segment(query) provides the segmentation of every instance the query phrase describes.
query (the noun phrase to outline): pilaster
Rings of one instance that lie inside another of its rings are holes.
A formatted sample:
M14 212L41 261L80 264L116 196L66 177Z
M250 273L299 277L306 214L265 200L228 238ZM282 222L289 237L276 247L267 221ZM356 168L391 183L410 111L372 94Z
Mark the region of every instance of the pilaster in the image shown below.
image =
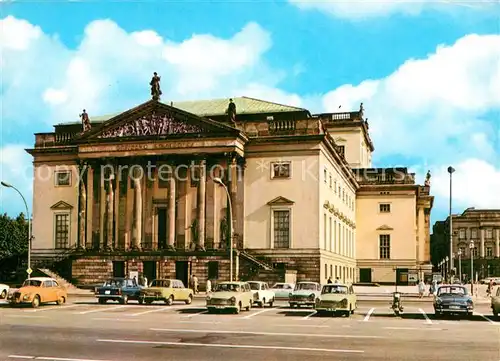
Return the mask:
M93 209L94 195L94 170L92 166L89 166L87 172L87 186L86 209L86 248L92 248L93 240Z

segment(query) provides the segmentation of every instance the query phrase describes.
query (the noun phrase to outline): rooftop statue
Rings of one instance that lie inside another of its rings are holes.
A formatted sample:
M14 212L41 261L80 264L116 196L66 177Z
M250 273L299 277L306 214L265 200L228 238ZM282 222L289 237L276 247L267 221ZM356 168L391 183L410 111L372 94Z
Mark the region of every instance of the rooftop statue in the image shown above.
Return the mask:
M229 122L233 123L234 125L236 118L236 106L232 99L229 99L229 103L226 113L228 116Z
M79 115L82 121L83 128L83 132L86 132L90 130L91 128L91 126L88 114L84 108L82 114Z
M150 82L152 99L155 100L159 100L162 93L160 87L160 82L161 78L162 77L158 76L157 72L154 72L153 76Z
M360 107L359 112L360 118L363 119L364 114L364 110L363 103L360 103Z
M425 181L424 185L426 186L430 186L430 183L431 173L429 169L428 172L427 172Z

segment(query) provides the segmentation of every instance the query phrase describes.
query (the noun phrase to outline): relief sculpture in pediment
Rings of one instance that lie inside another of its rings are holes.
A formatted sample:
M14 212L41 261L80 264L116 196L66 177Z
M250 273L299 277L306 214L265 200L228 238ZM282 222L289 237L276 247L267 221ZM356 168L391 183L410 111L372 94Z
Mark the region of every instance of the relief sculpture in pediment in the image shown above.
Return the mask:
M108 130L105 130L98 138L132 137L133 136L156 136L180 134L190 134L207 132L202 127L178 121L168 114L154 114L145 116L118 126Z

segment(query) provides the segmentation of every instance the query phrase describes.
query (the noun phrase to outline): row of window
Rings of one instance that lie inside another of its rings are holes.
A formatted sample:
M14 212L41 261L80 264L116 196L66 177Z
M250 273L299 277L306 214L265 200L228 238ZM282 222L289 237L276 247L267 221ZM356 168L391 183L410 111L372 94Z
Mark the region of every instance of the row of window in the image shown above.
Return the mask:
M337 265L330 264L324 263L324 278L326 281L329 277L333 280L338 279L344 283L350 280L354 281L355 272L355 268Z
M485 257L492 257L494 256L494 252L493 247L489 246L485 247ZM468 247L458 247L460 248L462 257L470 256L470 248ZM474 257L478 257L480 256L477 245L473 249L473 255Z
M323 227L324 231L324 249L341 255L353 258L355 257L355 235L353 230L342 222L324 213Z
M328 185L333 191L350 209L354 211L355 203L355 199L346 192L346 188L342 187L341 182L336 179L334 180L332 173L325 168L324 171L324 183Z
M470 238L475 239L477 239L479 234L479 229L477 228L470 228ZM467 228L460 228L459 231L459 238L462 239L466 239L467 237ZM493 229L491 228L487 228L489 229L485 229L485 238L492 239L493 237Z

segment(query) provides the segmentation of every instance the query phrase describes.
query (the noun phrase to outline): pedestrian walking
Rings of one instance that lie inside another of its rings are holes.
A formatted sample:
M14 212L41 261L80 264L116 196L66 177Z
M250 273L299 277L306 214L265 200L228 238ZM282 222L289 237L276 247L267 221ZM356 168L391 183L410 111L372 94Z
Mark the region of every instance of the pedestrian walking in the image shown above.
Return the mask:
M331 279L331 277L329 277L327 281L328 284L332 284L333 283Z
M192 280L193 282L193 288L194 294L197 294L198 292L198 281L197 277L193 274Z
M211 292L211 282L208 278L206 284L206 292L207 294Z
M492 291L493 287L493 280L490 279L487 289L487 295L488 297L491 296Z
M418 284L418 289L420 298L422 298L424 295L425 289L425 285L423 281L424 280L420 280Z

